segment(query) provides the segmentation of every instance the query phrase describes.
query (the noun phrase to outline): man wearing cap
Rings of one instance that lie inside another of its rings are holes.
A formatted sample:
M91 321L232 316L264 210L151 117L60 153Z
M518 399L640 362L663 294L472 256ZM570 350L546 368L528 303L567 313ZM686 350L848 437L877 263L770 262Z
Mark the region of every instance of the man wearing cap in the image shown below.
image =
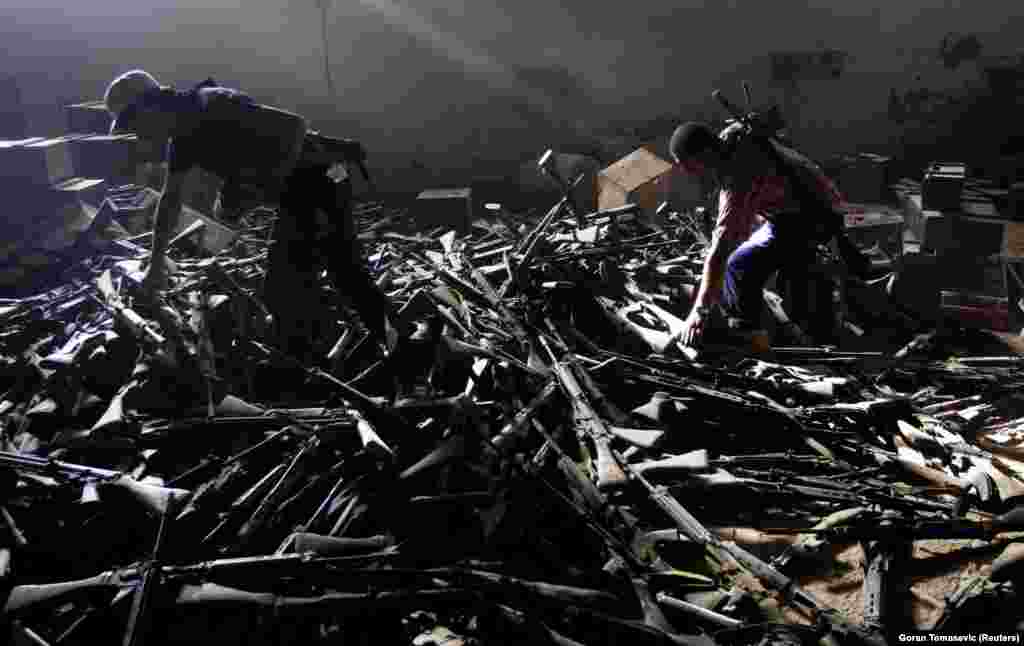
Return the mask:
M121 75L109 85L103 100L115 120L110 131L135 133L142 141L167 146L168 169L156 214L151 257L143 285L151 294L167 287L166 252L172 234L179 223L186 172L197 166L225 181L220 201L229 211L239 209L242 189L259 189L265 200L281 206L270 256L264 296L275 320L282 345L297 356L308 352L319 302L318 277L324 264L338 289L348 297L363 321L378 340L384 341L393 306L372 280L364 261L351 213L351 185L343 162L362 162L366 151L355 141L329 139L307 131L305 119L291 113L259 104L243 93L208 80L186 91L160 85L153 76L139 69ZM326 231L317 225L318 211L327 214Z
M728 318L730 330L757 336L760 343L767 343L760 325L764 285L780 269L794 278L793 286L806 286L806 271L816 260L816 246L833 238L841 221L842 197L835 186L815 163L802 154L776 141L757 141L739 124L733 124L717 135L707 124L691 122L677 128L670 141L670 151L674 161L683 171L711 179L719 186L718 215L711 244L704 263L702 278L681 335L684 345L699 345L713 307L720 305ZM765 148L765 144L776 147L774 152Z

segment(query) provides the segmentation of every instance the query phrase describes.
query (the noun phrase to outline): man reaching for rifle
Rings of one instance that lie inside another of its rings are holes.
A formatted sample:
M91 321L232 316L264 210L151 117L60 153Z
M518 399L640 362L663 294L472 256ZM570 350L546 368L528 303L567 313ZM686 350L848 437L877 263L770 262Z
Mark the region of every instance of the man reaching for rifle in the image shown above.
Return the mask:
M670 139L670 152L676 165L686 172L711 178L719 187L718 216L691 311L685 321L681 341L690 347L700 343L713 307L721 304L732 330L749 333L760 328L764 286L774 273L781 270L794 279L794 286L806 285L807 270L816 262L816 248L838 234L842 245L848 245L842 230L842 197L835 186L815 163L804 155L774 140L759 139L740 124L733 124L717 135L706 124L691 122L678 127Z
M166 256L170 238L179 223L186 173L197 166L225 181L220 203L229 210L240 208L240 188L257 189L267 202L279 204L280 210L265 283L265 300L275 320L280 345L293 354L309 359L313 323L321 306L317 280L324 264L337 288L347 296L373 335L383 342L393 306L369 275L356 234L351 211L351 184L342 164L365 160L365 150L358 142L325 138L307 131L305 120L295 114L258 104L245 94L207 80L186 91L160 85L153 76L139 69L120 75L108 87L103 101L115 120L110 132L129 132L150 143L167 147L168 170L156 214L151 256L143 286L151 294L168 286ZM321 211L328 216L326 231L318 229L317 215Z

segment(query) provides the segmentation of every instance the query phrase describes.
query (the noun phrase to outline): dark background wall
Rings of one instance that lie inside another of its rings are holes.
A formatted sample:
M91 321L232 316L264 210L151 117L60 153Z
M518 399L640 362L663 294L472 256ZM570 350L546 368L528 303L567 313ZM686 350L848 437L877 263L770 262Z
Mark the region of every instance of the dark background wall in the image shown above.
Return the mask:
M846 2L817 0L740 1L640 0L630 3L599 3L576 0L547 3L486 0L327 0L333 98L325 84L321 44L321 11L316 0L155 0L72 2L37 0L0 5L1 70L18 81L33 134L57 134L64 130L60 104L101 97L105 82L133 66L148 69L164 83L183 85L212 76L223 84L243 88L260 100L304 113L321 130L362 138L374 154L374 166L393 184L437 183L467 173L499 173L511 163L531 158L550 145L585 148L617 135L645 135L680 118L721 116L708 95L718 86L739 99L739 80L750 79L758 99L779 101L791 122L794 138L816 156L859 150L895 153L911 149L926 157L946 149L955 157L968 144L982 151L994 148L1004 132L1017 129L1007 102L994 101L983 70L993 65L1014 64L1024 48L1019 41L1024 19L1016 3L923 0ZM802 52L811 55L772 60L777 52Z

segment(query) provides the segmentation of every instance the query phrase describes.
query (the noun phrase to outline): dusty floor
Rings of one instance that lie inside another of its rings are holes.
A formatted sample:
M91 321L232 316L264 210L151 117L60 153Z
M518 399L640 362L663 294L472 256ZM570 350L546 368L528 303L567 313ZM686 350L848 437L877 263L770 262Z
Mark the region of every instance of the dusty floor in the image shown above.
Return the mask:
M990 545L968 540L928 540L914 543L912 561L905 565L902 581L892 581L891 585L904 587L906 591L896 597L905 601L903 616L911 616L915 627L922 630L931 629L943 613L946 597L954 593L965 579L991 573L991 563L1002 551L1003 545ZM836 547L832 570L796 578L800 586L824 605L842 611L849 620L860 625L864 620L864 552L859 544ZM753 577L733 570L736 583L743 588L760 595L766 591ZM787 608L782 612L787 622L803 624L813 624L811 617L799 610ZM777 607L775 603L768 602L767 607Z

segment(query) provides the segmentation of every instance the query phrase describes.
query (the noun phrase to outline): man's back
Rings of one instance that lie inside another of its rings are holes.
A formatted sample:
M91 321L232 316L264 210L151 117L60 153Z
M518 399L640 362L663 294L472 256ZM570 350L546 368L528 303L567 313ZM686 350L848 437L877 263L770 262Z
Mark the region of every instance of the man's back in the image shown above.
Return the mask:
M298 162L306 132L306 121L297 115L259 104L243 93L207 81L186 93L180 93L173 106L179 115L172 139L169 157L169 171L178 172L198 166L228 182L262 187L271 192L280 191L281 184Z
M835 185L825 174L818 164L802 153L794 149L773 141L774 154L753 137L744 133L737 126L730 126L720 134L727 147L730 162L721 179L723 189L747 195L753 212L766 214L795 213L812 207L801 198L805 196L818 202L817 206L829 205L837 209L842 202L842 197ZM794 186L794 180L799 182L800 186Z

